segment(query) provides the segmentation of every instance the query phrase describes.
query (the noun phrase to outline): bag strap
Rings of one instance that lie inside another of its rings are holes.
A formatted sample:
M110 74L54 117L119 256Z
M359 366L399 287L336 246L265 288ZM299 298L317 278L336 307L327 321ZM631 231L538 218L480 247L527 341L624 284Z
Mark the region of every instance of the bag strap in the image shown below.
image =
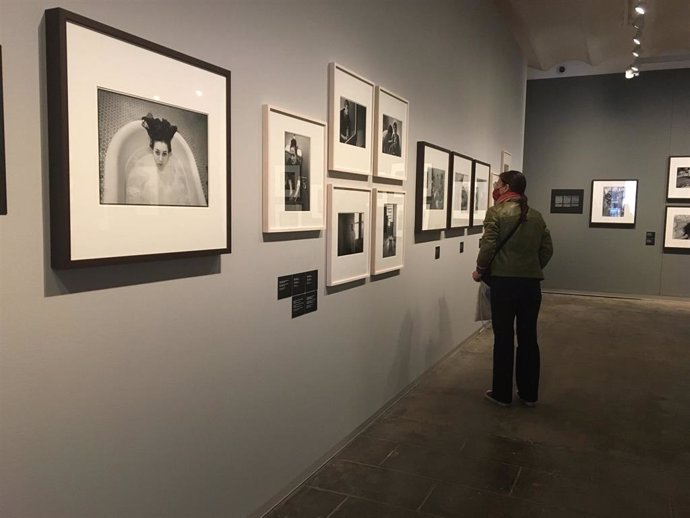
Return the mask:
M516 226L513 228L509 234L502 242L498 244L490 261L488 265L489 267L501 249L513 235L521 224L524 222L520 218Z

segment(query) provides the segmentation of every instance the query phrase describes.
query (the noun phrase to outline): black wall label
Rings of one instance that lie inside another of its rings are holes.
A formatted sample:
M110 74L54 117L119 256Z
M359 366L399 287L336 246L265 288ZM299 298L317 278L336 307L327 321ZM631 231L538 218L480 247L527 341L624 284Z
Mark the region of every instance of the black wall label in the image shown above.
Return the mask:
M655 232L646 232L646 236L645 243L647 246L654 245L655 243Z
M292 298L292 318L299 317L305 313L305 295L299 295Z
M305 272L305 291L308 292L315 291L318 287L318 270L312 270L314 271Z
M278 300L292 296L292 275L288 275L279 277L278 276L277 292L278 296Z

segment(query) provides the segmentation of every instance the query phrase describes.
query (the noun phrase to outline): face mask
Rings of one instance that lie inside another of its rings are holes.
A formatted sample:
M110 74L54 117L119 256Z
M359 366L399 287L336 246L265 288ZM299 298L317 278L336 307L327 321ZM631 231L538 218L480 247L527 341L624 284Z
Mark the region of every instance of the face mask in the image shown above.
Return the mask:
M498 199L501 195L500 190L499 188L495 188L492 192L492 197L494 201L497 201Z

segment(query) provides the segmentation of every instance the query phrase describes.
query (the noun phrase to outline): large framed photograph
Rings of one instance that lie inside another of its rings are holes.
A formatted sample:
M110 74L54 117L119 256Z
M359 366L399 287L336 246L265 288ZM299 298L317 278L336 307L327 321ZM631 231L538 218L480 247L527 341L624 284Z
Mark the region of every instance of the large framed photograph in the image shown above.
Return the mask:
M690 156L670 156L669 161L667 197L667 201L690 201Z
M324 188L326 164L326 123L268 105L263 105L263 231L268 233L315 230L323 229L325 225L324 210L325 193Z
M327 256L327 286L333 286L368 277L370 271L371 189L361 188L340 187L328 184L328 194L327 241L328 245Z
M5 146L4 131L4 120L3 97L3 85L2 62L2 48L0 45L0 215L7 215L7 201L6 178Z
M664 241L664 252L690 253L690 206L666 206Z
M604 227L633 228L636 220L636 209L638 180L592 180L592 188L590 222L590 227Z
M491 187L491 168L490 164L474 159L473 164L472 193L472 217L471 226L482 226L489 206L489 195Z
M372 192L373 213L372 222L372 250L371 254L372 262L371 266L372 274L376 275L400 269L404 266L404 236L405 214L405 193L397 190L390 191L374 188Z
M69 268L143 260L230 253L230 71L199 60L56 7L45 12L46 27L49 133L51 226L51 261L53 268Z
M407 177L406 171L407 155L407 136L409 132L408 116L409 112L409 104L407 100L377 85L376 90L376 116L374 145L375 149L374 155L375 159L374 175L404 181Z
M417 145L417 171L416 194L415 232L445 229L447 225L448 201L447 195L449 182L450 151L441 147L420 140Z
M371 175L373 154L372 144L374 95L374 83L335 63L330 63L329 68L329 160L328 165L330 170L365 175Z
M452 151L450 168L451 174L451 179L449 193L449 199L448 228L455 228L466 227L470 225L471 221L472 176L473 162L472 158L460 154Z

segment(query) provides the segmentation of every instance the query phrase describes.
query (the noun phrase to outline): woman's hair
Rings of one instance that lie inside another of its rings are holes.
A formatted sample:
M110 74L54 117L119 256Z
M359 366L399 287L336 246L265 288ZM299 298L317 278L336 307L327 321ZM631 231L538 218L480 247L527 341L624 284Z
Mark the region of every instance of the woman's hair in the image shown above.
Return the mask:
M165 119L160 119L154 118L152 114L148 113L146 116L142 117L142 126L146 129L150 139L150 143L149 145L153 150L154 142L160 141L166 144L169 152L172 152L171 147L171 142L174 135L177 131L177 126L172 125Z
M520 220L525 222L529 208L528 203L528 199L525 193L527 183L524 174L516 170L504 171L499 176L500 180L509 187L510 191L521 196L519 203L521 211Z

